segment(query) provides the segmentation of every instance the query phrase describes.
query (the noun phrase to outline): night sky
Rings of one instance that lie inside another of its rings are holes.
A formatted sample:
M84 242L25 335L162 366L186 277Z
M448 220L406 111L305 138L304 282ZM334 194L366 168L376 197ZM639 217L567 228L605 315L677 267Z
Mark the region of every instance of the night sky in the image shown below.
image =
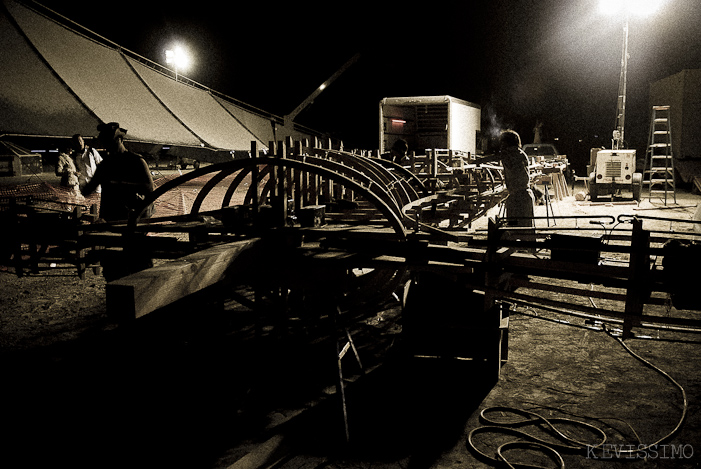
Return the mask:
M327 10L290 3L248 2L228 3L191 2L182 7L170 2L95 2L47 0L40 3L133 52L164 65L164 50L179 41L188 49L194 61L191 69L183 74L205 86L280 116L289 113L358 51L362 57L296 118L300 123L343 139L347 148L378 148L378 108L381 98L396 96L448 95L482 105L483 129L510 127L518 130L524 143L532 142L536 120L544 122L545 139L555 142L574 164L588 159L589 147L610 146L615 120L623 35L623 17L607 17L599 12L599 0L485 0L461 2L449 7L422 2L418 8L358 7L354 3L336 2ZM626 136L630 147L644 153L649 123L649 84L684 69L701 68L701 7L699 0L666 0L653 17L630 17Z

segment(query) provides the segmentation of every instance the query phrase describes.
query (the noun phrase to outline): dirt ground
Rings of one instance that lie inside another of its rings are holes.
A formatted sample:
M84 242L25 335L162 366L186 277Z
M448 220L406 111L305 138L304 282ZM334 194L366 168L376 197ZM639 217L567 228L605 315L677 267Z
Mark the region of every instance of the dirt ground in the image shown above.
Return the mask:
M18 279L11 268L0 271L0 354L2 419L0 445L0 467L31 468L69 463L72 467L171 467L196 468L258 467L245 456L259 454L261 444L285 434L285 444L295 446L294 455L260 467L302 467L473 468L492 467L495 463L481 460L468 443L473 430L475 447L490 454L510 437L501 430L487 431L479 413L496 407L490 415L501 421L515 417L511 409L534 412L546 418L562 417L584 421L604 430L608 438L602 452L561 450L567 467L701 468L701 338L696 334L649 329L636 331L639 337L625 340L628 351L617 339L580 319L517 306L511 315L508 359L496 384L473 364L401 360L395 352L401 344L399 304L391 301L369 318L353 325L355 341L372 372L348 388L348 416L352 432L351 444L343 443L339 402L332 395L335 367L331 346L322 341L301 345L297 338L251 342L252 316L226 292L211 292L178 304L131 327L118 326L105 312L105 279L90 270L79 280L73 269L57 267ZM679 190L676 205L644 200L640 205L620 203L593 204L570 197L552 204L553 214L634 214L691 220L701 196ZM567 421L563 431L589 444L597 440L597 434ZM645 220L647 229L685 232L691 225L659 220ZM557 468L549 459L509 450L513 460ZM699 319L698 312L666 308L661 314ZM615 453L653 443L657 445L627 458L617 458ZM518 429L545 436L533 423ZM536 215L544 215L545 206L538 206ZM566 220L546 220L565 226Z

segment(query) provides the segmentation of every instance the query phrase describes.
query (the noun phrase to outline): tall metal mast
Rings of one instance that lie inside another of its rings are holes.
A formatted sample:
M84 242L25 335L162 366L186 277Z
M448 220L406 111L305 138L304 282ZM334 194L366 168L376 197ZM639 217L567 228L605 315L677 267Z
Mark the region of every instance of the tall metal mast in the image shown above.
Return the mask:
M626 90L627 84L628 50L628 43L629 21L628 14L626 13L624 25L624 34L621 64L621 70L619 84L615 130L613 131L612 146L613 150L623 149L625 145L624 133L625 127Z

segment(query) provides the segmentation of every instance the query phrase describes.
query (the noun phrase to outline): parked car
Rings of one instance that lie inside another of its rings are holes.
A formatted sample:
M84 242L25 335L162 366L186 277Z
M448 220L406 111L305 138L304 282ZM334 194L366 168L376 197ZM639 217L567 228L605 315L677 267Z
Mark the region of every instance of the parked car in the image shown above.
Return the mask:
M566 159L565 155L560 155L554 145L550 144L540 143L542 144L524 144L522 148L526 154L530 157L535 157L537 160L540 159L547 162L550 162L554 160ZM541 159L536 157L543 157Z
M569 161L566 156L559 153L553 144L543 143L537 144L526 144L522 145L522 148L529 158L533 159L532 163L555 164L564 164L565 166L563 170L567 183L569 184L573 181L573 176Z
M188 165L191 165L194 169L198 169L200 166L200 161L196 159L184 157L178 157L177 164L177 166L181 168L182 169L187 169Z

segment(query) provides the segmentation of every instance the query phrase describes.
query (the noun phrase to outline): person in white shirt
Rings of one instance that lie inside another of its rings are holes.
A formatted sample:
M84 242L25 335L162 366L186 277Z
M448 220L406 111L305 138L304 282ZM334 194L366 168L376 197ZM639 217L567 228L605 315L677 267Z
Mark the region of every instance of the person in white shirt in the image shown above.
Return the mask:
M85 145L83 137L79 134L75 134L72 139L72 146L74 150L74 155L76 167L78 172L79 186L82 189L92 178L97 168L97 165L102 162L102 158L99 152L95 149ZM101 188L98 186L95 192L100 192Z
M80 193L78 172L72 155L72 151L70 147L64 147L59 153L57 164L55 170L55 174L61 177L60 184L63 187L71 189L78 194Z

